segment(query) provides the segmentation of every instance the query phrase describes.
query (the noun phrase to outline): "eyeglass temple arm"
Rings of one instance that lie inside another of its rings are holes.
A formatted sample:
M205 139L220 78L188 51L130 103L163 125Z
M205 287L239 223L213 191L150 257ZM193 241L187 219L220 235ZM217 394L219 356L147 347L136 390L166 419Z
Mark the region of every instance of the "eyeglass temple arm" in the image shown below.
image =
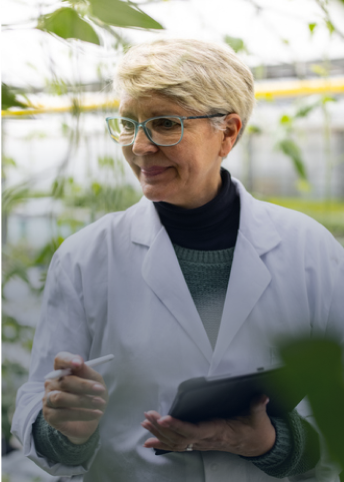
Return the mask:
M220 114L207 115L203 116L197 116L183 117L183 119L197 119L208 118L224 116L229 115L227 114L222 114L218 113Z

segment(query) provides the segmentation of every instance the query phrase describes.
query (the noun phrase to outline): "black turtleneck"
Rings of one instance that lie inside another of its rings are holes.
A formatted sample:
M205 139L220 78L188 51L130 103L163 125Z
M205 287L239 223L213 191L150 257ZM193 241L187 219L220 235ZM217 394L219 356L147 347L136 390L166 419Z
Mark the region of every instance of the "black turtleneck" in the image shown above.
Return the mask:
M178 245L185 248L199 250L218 250L227 249L235 246L239 226L240 206L240 199L232 182L230 174L227 170L221 168L222 187L216 197L206 204L200 207L193 209L186 209L164 202L154 202L155 207L164 226L173 244Z

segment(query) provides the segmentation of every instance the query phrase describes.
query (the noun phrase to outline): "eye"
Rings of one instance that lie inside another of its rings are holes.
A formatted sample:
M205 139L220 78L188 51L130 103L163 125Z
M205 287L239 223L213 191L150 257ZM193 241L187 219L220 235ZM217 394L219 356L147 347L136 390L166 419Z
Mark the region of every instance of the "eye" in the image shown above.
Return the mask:
M124 130L129 131L133 131L135 129L135 125L132 122L125 120L122 119L121 122L121 128Z
M180 128L180 124L177 119L163 118L158 118L160 119L155 119L153 124L153 128L158 129L172 130L172 129L176 128Z

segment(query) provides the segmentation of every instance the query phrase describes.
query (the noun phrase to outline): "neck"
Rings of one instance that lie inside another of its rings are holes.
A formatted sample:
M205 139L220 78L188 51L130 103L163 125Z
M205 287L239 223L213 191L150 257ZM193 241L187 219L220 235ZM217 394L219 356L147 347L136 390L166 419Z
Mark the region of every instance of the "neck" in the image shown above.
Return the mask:
M199 207L188 209L164 202L154 202L155 207L164 226L173 244L176 244L185 248L203 250L213 250L226 249L234 246L236 239L239 225L240 203L235 187L231 181L230 175L228 171L221 169L221 180L220 189L213 199Z

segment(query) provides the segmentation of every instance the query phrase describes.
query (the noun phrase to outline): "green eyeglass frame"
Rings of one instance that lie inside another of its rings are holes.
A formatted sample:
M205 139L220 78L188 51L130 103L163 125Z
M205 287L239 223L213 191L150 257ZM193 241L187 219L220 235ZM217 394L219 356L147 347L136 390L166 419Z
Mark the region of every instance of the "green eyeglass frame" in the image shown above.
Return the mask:
M180 116L174 115L158 116L150 118L140 123L130 118L124 117L118 115L109 117L106 118L107 127L111 137L115 142L123 147L125 147L133 145L137 136L139 128L141 127L149 141L155 145L163 147L167 147L176 145L180 143L183 137L184 127L183 120L201 119L208 118L220 117L228 115L228 113L216 113L216 114L200 116ZM179 119L181 124L181 135L180 139L176 142L172 144L162 144L155 142L152 138L149 130L146 126L148 122L158 119L164 119L164 118L168 119L172 118L175 119ZM135 126L135 130L134 135L132 141L128 144L122 144L117 141L112 134L109 123L112 119L121 119L132 122Z

